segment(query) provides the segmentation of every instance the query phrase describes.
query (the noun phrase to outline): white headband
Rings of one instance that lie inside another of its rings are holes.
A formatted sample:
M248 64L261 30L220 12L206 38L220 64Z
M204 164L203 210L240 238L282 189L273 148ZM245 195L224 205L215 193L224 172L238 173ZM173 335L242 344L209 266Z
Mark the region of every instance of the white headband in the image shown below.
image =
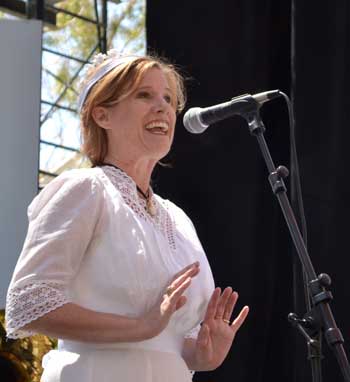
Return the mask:
M101 63L106 62L106 64L100 67L89 81L84 84L78 100L78 111L81 112L86 98L88 95L91 89L95 84L97 82L109 72L116 67L122 64L130 62L137 58L142 57L135 55L120 55L117 50L113 49L104 54L100 53L96 55L92 61L92 66L96 67L100 65Z

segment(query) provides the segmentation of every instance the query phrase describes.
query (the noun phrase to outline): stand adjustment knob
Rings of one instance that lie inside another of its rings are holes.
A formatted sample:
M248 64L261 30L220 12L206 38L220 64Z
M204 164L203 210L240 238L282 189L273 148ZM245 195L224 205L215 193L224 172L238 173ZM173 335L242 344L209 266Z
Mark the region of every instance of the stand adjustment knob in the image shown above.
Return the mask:
M287 178L289 176L289 172L288 168L282 165L281 165L277 167L276 171L279 177L282 178Z
M317 278L322 286L325 287L329 287L331 284L331 279L329 275L325 273L321 273Z
M288 321L293 324L294 324L298 323L299 319L300 318L296 315L298 314L293 313L289 313L288 316Z
M286 177L290 174L289 173L288 169L284 166L277 166L279 167L275 171L270 173L268 178L274 194L276 194L280 192L286 192L286 187L282 179Z

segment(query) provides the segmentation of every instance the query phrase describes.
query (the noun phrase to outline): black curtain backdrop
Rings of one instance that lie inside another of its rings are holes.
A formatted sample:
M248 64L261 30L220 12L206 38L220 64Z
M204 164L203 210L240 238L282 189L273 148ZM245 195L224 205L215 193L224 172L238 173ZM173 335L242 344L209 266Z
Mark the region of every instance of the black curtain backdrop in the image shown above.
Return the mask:
M350 314L347 304L348 289L347 218L350 204L348 200L347 163L350 155L347 150L349 102L345 89L349 81L346 71L349 63L348 34L349 7L346 1L338 0L335 5L327 2L238 0L205 1L201 0L179 0L175 2L147 0L147 42L149 51L167 57L179 66L187 78L188 107L213 105L244 93L254 93L277 88L295 97L297 144L309 236L309 250L317 272L328 272L333 278L332 291L336 298L332 307L347 344L349 340ZM223 287L230 285L240 293L238 310L247 303L251 309L248 320L239 333L229 355L222 366L215 371L195 373L194 381L215 382L311 381L305 343L299 334L287 322L287 314L293 310L293 257L292 244L279 205L270 188L267 171L254 137L250 136L246 122L238 116L218 123L199 136L185 132L180 115L172 151L167 160L173 168L158 168L154 178L156 192L180 205L193 220L210 262L217 285ZM283 100L275 100L263 106L261 113L267 129L265 136L276 165L283 164L289 167L289 133L287 109ZM324 346L325 358L323 362L324 381L342 381L333 356ZM302 290L299 286L297 313L303 313ZM295 43L291 44L293 30Z

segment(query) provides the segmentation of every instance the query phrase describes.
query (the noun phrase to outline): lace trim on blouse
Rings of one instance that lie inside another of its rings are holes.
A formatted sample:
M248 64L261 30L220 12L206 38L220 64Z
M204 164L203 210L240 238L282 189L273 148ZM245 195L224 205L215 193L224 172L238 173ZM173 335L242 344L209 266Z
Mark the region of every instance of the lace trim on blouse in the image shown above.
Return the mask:
M11 289L7 297L8 304L6 310L6 315L7 337L15 339L32 335L36 333L31 331L22 329L18 329L52 311L60 307L66 303L70 302L65 293L66 288L64 285L51 281L36 281L21 287Z
M13 288L9 290L7 298L6 317L7 336L14 339L29 336L35 334L35 332L23 329L24 326L37 319L71 301L68 297L66 286L55 281L49 280L35 280L30 283ZM113 184L120 192L127 205L142 219L152 224L158 231L162 233L167 240L171 249L176 251L175 238L175 227L169 211L170 207L169 202L163 200L156 196L153 197L156 208L156 215L152 217L147 211L146 206L146 201L138 196L135 182L126 173L111 166L100 167ZM191 338L195 338L198 331L192 330L186 337Z
M123 198L127 205L142 219L150 223L160 232L164 235L168 242L171 249L175 251L176 249L174 224L170 216L168 202L160 199L153 195L153 200L156 207L156 214L152 217L147 211L146 201L138 196L136 185L133 179L130 177L123 171L112 166L106 165L101 167L114 186L120 191Z
M201 326L200 324L198 325L185 334L184 338L187 339L194 339L196 340L198 336L199 331L200 331ZM189 371L193 378L195 371L193 370L189 370Z

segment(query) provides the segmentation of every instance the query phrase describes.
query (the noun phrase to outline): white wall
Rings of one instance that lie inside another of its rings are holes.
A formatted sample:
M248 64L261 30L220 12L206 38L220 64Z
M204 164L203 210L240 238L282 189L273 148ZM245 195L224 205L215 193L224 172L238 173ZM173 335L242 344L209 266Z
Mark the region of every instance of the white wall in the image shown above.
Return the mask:
M0 309L4 307L7 288L15 265L23 244L27 228L26 208L37 192L37 184L39 160L40 93L41 85L41 22L34 20L0 20L0 165L0 305Z

